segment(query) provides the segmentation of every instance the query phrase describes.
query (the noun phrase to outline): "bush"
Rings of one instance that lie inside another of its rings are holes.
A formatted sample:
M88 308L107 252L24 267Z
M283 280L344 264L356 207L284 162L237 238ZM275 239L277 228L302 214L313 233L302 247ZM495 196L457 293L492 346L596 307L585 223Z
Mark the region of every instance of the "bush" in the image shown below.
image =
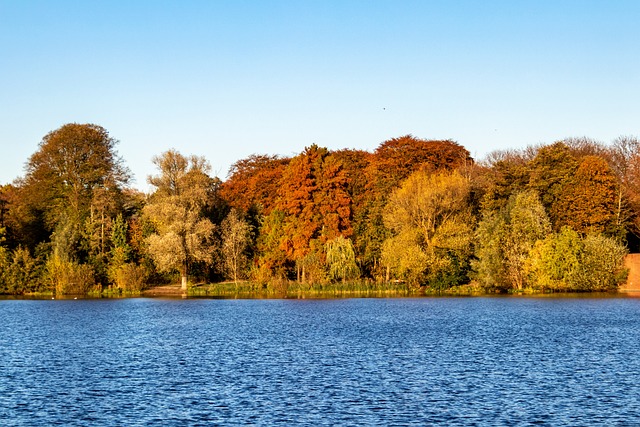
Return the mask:
M72 261L64 260L56 256L52 256L48 261L46 267L46 279L51 288L58 294L63 295L83 295L88 293L95 284L95 277L93 269L90 265L77 263Z
M614 289L626 280L627 271L624 267L624 259L627 253L626 247L614 239L600 234L588 234L584 240L584 251L581 264L583 268L579 277L578 289L596 291Z
M41 278L41 271L42 267L36 258L32 257L29 251L23 247L19 247L12 252L10 252L4 248L0 248L0 293L11 294L21 294L45 291L46 287Z
M137 293L143 290L148 277L147 270L142 266L132 263L125 263L110 270L110 275L111 279L116 286L118 288L122 291L128 293Z
M532 288L540 290L557 290L561 291L572 290L577 290L581 288L579 273L584 252L584 244L578 233L569 227L564 226L559 233L551 234L543 240L539 240L529 254L529 259L526 265L529 273L529 281Z
M39 265L38 260L32 257L28 249L19 247L13 253L10 266L7 272L7 281L14 293L21 293L38 292L44 290L44 284L42 283L40 273L41 265Z
M602 291L614 289L626 279L626 272L623 265L625 256L627 252L625 246L613 239L600 234L590 234L582 239L573 229L564 226L560 232L549 236L542 241L538 242L531 252L528 265L531 284L534 289L543 289L566 291Z

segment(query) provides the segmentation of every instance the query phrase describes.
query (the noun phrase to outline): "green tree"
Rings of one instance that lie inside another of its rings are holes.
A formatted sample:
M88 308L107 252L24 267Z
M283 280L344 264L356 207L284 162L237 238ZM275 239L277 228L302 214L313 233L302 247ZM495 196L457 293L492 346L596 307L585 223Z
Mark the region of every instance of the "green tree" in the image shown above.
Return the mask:
M110 259L108 272L109 278L116 287L122 291L132 293L140 292L143 288L147 279L147 272L145 267L132 262L132 249L128 242L127 236L128 224L120 213L113 222L110 239L111 243Z
M584 239L584 251L582 255L580 264L581 266L580 274L577 279L577 290L602 291L615 289L626 280L627 271L624 267L624 259L628 251L625 246L615 239L602 234L590 233Z
M528 269L530 276L531 286L536 289L545 290L558 290L563 291L579 289L581 264L584 251L584 245L578 233L569 227L564 225L559 233L550 234L543 240L538 240L531 252Z
M530 179L530 172L529 163L535 147L529 150L523 151L498 151L490 153L485 162L486 169L480 180L483 187L484 192L481 202L482 209L486 211L505 208L511 195L520 191L526 188Z
M278 210L273 210L267 215L261 217L259 233L256 244L257 248L257 260L258 268L254 276L258 281L265 282L273 280L283 280L288 278L288 273L292 267L292 262L287 256L286 248L285 244L286 240L285 231L285 212Z
M506 219L506 215L500 210L494 210L486 209L483 214L482 218L477 227L475 237L475 258L472 262L474 277L486 290L493 291L503 291L511 288L507 275L504 248L506 238L509 226Z
M511 195L506 207L498 210L484 209L482 213L482 219L478 225L476 232L475 253L476 259L473 263L475 277L485 289L503 291L512 289L521 290L529 285L528 278L528 268L530 261L530 253L539 240L545 239L551 232L551 225L545 210L536 192L532 189Z
M539 289L547 289L565 291L604 291L614 289L625 280L624 258L627 252L625 247L613 238L607 237L600 233L591 233L583 237L569 227L563 227L559 233L551 234L542 241L538 241L531 253L531 260L529 269L532 287Z
M143 208L143 213L155 229L146 239L147 250L159 270L167 272L178 270L181 276L181 285L183 290L187 290L187 278L190 265L195 261L212 262L212 254L213 236L215 225L202 213L206 207L211 190L217 181L208 175L209 166L204 158L195 156L186 157L174 150L169 150L161 155L154 157L153 161L159 170L159 175L149 177L149 183L156 187L156 191L151 197L148 204Z
M554 229L559 230L562 225L567 225L562 222L563 211L564 207L561 203L565 196L568 184L571 182L579 163L569 147L562 142L558 142L541 148L534 159L529 163L530 177L528 188L537 192L542 203L545 208Z
M360 272L356 262L354 249L351 240L340 236L331 240L326 243L326 262L329 269L329 276L334 280L341 280L344 282L350 279L354 279L358 277Z
M65 125L45 136L39 146L38 151L31 156L26 167L26 176L20 183L21 195L32 209L42 213L46 228L50 231L54 230L63 216L80 227L91 213L93 202L100 192L106 193L103 198L110 200L119 200L121 189L129 182L129 173L116 153L115 148L117 141L111 137L105 129L93 124L73 124Z
M42 291L44 290L41 277L41 262L37 259L31 256L29 250L23 247L19 247L12 251L10 259L11 263L4 272L10 292L19 294Z
M505 256L507 279L515 289L522 290L527 284L526 266L528 262L530 252L538 240L544 239L551 231L551 224L536 191L528 190L514 196L508 211L508 219L509 227L503 245L503 249Z
M114 221L111 233L111 261L112 265L122 265L130 260L131 252L131 248L127 241L127 230L128 226L123 217L122 214L118 214Z

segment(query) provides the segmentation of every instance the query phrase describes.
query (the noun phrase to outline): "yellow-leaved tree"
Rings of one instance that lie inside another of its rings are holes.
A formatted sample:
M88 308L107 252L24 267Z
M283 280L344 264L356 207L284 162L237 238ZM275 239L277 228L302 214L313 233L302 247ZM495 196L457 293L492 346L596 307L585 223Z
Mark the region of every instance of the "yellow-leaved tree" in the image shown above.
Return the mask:
M390 196L384 215L384 223L393 233L392 237L386 240L383 245L382 255L383 261L398 279L406 280L411 285L427 285L439 289L449 287L466 281L473 237L472 216L470 204L470 181L457 172L431 173L427 171L418 171L409 176L403 183L401 187Z
M194 156L186 157L174 150L169 150L161 155L154 157L153 161L160 171L159 175L149 177L149 183L156 187L156 191L151 197L149 202L144 208L143 213L153 226L155 231L145 239L148 253L155 263L159 271L169 272L179 270L181 277L182 290L187 290L187 277L190 265L195 261L211 262L212 256L213 235L215 226L203 213L218 181L208 175L210 167L203 157Z

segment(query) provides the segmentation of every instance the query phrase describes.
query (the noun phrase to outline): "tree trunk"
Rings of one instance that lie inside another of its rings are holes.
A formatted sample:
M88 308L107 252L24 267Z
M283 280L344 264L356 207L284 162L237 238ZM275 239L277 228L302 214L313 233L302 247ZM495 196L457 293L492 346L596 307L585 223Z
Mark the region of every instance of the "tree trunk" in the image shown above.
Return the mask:
M620 226L622 225L622 219L621 221L622 213L622 196L623 196L622 192L622 188L620 186L618 193L618 198L617 217L617 225Z
M183 265L181 272L181 290L186 291L187 289L187 262L185 261L184 260Z

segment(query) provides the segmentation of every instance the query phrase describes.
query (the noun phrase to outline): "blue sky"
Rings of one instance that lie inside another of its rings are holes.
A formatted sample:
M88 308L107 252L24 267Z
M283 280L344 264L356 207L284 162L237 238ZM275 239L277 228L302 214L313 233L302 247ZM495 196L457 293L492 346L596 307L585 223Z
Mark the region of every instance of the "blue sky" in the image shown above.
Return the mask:
M608 143L619 135L640 135L640 0L430 1L322 0L276 1L141 1L58 1L0 0L0 185L24 174L24 164L46 133L70 122L99 124L119 140L118 151L136 178L134 186L147 191L146 176L156 172L150 158L170 148L208 158L214 174L224 179L231 164L254 153L294 155L313 143L333 149L348 148L374 150L383 140L410 133L421 138L451 138L466 147L477 160L496 149L518 148L574 136L588 136Z

